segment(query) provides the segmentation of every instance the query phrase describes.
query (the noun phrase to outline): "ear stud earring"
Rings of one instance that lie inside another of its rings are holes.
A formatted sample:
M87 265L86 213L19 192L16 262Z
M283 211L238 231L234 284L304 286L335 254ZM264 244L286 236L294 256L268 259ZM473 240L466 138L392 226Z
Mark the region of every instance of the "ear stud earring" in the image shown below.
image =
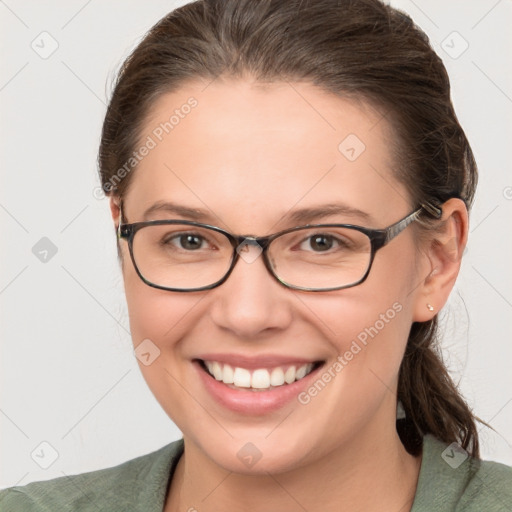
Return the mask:
M432 312L434 311L434 307L429 303L427 303L426 306L429 311Z

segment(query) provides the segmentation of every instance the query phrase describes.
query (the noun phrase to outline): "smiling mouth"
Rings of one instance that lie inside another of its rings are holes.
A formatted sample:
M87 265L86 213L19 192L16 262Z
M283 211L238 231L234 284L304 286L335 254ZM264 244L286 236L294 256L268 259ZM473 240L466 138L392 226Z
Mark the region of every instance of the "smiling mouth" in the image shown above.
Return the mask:
M286 386L302 379L324 364L324 361L318 361L300 365L283 365L270 368L262 368L251 370L242 367L238 367L216 361L208 361L197 359L197 361L203 370L216 380L223 383L230 388L246 391L268 391Z

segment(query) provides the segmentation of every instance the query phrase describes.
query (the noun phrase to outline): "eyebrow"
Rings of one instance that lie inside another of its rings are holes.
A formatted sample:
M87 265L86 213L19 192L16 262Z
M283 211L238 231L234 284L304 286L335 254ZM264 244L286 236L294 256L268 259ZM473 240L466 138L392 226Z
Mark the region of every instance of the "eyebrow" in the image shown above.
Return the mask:
M366 212L342 203L330 203L321 205L293 210L283 215L279 222L284 224L289 223L297 224L308 223L314 220L330 216L341 215L351 217L355 217L367 222L373 222L372 216ZM190 207L171 202L159 201L147 209L143 215L144 220L151 220L152 214L162 212L180 216L195 221L200 222L215 223L218 218L211 211L199 208Z

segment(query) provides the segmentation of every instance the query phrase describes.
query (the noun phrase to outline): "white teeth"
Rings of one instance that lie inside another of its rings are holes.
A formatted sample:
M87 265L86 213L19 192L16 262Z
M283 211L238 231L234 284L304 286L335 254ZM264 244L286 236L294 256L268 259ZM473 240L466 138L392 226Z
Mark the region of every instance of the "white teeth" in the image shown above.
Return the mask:
M290 366L286 371L284 375L285 382L288 384L294 383L296 374L295 367L295 366Z
M307 370L307 365L303 365L305 366L299 367L296 371L295 378L298 380L302 379L306 374Z
M234 372L233 368L229 365L225 364L224 367L223 372L223 376L222 381L227 384L233 384L234 382Z
M258 369L253 372L251 382L251 388L261 389L270 388L270 377L269 372L265 369Z
M213 362L212 369L213 374L216 380L223 380L223 371L221 365L217 362Z
M270 384L273 386L279 386L283 385L285 381L283 369L279 367L273 369L270 375Z
M249 370L237 367L234 371L233 380L233 384L238 387L244 387L248 388L251 387L251 374Z
M213 363L209 361L204 361L205 364L210 374L213 375Z
M227 364L222 364L216 361L204 361L209 372L216 380L224 382L226 384L233 384L237 387L259 389L267 389L292 383L303 378L312 371L314 364L309 363L299 367L291 366L284 371L282 367L276 367L269 371L263 368L250 371L244 368L236 367L234 368Z

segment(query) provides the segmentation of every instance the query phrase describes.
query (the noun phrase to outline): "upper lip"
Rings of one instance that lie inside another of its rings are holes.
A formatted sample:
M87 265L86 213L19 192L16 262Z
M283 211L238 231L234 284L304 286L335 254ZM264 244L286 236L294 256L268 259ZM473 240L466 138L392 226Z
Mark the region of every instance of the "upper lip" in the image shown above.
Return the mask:
M280 355L266 355L252 356L222 353L211 353L200 355L194 359L200 359L204 361L215 361L228 364L234 367L240 367L248 369L270 368L279 366L290 365L297 365L301 366L310 363L315 363L321 361L321 359L309 359L297 357Z

